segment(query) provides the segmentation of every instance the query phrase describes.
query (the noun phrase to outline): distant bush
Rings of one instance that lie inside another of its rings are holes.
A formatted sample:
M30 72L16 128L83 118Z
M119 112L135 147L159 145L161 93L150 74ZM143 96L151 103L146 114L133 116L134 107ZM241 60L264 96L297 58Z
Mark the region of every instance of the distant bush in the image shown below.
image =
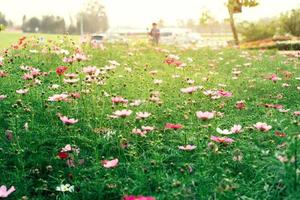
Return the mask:
M268 38L272 38L279 30L280 25L277 20L267 19L263 19L256 22L249 22L245 21L239 24L238 27L238 32L243 36L243 40L247 42L252 41L264 39Z
M283 14L279 17L270 19L263 19L256 22L251 22L245 21L239 24L238 27L238 31L242 36L244 41L247 41L245 42L260 40L275 37L273 36L284 35L289 34L295 36L300 36L300 8L287 12Z
M293 10L282 15L281 14L280 20L281 26L284 32L288 33L295 36L300 36L300 8Z

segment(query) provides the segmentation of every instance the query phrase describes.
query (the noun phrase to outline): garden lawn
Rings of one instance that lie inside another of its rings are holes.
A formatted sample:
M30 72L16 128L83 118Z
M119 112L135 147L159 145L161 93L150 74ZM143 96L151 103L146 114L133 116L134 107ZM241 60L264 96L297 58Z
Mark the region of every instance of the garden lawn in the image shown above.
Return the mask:
M14 186L16 191L10 194L8 199L76 199L121 199L127 195L136 195L151 196L157 199L239 199L243 200L258 199L299 199L300 190L299 181L299 114L300 70L299 60L281 56L275 51L243 51L236 49L203 49L197 50L169 47L154 48L144 43L136 44L108 44L105 50L93 49L88 45L79 47L69 37L62 37L64 41L56 40L45 43L30 37L19 42L19 47L2 53L2 63L0 69L0 185Z

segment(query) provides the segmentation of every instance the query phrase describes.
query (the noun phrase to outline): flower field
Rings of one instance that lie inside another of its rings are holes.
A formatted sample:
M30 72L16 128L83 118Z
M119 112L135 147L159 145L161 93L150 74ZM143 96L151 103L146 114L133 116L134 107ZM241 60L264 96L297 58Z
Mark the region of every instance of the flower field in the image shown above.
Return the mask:
M64 36L55 40L43 41L33 37L22 37L10 48L1 50L0 59L0 178L0 198L15 199L61 199L65 200L84 199L140 199L144 200L159 199L238 199L242 200L263 199L300 199L299 141L300 137L300 66L299 59L284 57L274 50L260 51L250 51L235 49L201 49L166 47L152 47L145 43L115 44L107 44L104 50L91 48L88 44L79 46L70 38Z

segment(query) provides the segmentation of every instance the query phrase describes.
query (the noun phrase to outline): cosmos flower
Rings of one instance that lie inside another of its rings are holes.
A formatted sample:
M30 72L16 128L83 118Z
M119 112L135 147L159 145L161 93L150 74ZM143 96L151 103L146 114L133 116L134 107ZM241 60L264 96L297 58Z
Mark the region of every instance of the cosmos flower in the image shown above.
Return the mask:
M196 86L191 86L193 87L183 88L180 90L182 93L186 93L190 94L198 90L198 87Z
M64 94L56 94L48 98L48 101L55 102L64 101L68 101L68 96L70 95Z
M179 146L178 148L181 150L187 151L191 151L195 149L196 149L197 146L193 145L188 145L184 146Z
M219 143L230 144L230 143L234 142L234 140L230 138L223 137L211 136L210 140L211 138L211 140L216 142Z
M155 84L159 85L164 81L157 79L156 79L152 82Z
M139 112L135 114L137 115L136 119L140 120L148 118L150 115L151 117L151 113L145 112Z
M56 187L56 191L65 192L74 192L74 186L69 184L61 184L61 185Z
M111 160L104 160L100 161L102 162L103 167L108 168L113 168L117 166L119 161L118 159L115 159Z
M57 75L61 76L62 75L66 72L65 71L69 70L68 69L68 67L64 66L60 66L56 68L56 71Z
M233 133L232 132L226 129L223 130L219 128L217 128L216 131L221 134L225 135L229 135Z
M124 195L123 200L155 200L155 198L154 197L146 196L135 196L129 195L131 196L125 196Z
M0 95L0 101L6 99L7 97L7 95Z
M300 111L295 111L293 114L296 116L300 116Z
M122 117L123 118L131 115L132 113L132 111L130 110L118 110L114 112L113 115L110 116L113 118L118 118Z
M236 108L240 110L245 109L245 105L246 107L245 102L246 101L240 100L242 101L237 101L235 105Z
M263 132L266 132L268 131L273 127L265 123L260 122L256 122L258 123L254 124L254 127L259 130Z
M112 103L117 104L122 103L123 104L127 104L128 102L129 101L120 96L115 96L117 97L112 97L111 99Z
M91 75L96 76L100 73L100 70L95 66L88 66L83 68L83 72L91 76Z
M128 105L133 106L138 106L142 104L144 102L142 100L136 99L138 100L134 100Z
M15 93L19 94L23 94L23 95L27 93L28 93L29 89L20 89L15 91L17 92Z
M242 126L238 124L239 125L235 125L232 127L231 128L230 132L233 133L240 133L242 130Z
M3 184L0 188L0 198L6 198L12 193L16 190L14 186L11 186L10 189L7 190L7 187L4 185Z
M214 112L205 112L200 111L196 112L197 119L198 118L204 120L212 119L214 116L215 115Z
M69 118L65 116L60 116L60 120L65 124L67 125L71 125L77 123L78 121L78 120L73 118Z
M184 128L183 127L183 125L179 124L177 124L167 123L165 126L166 129L172 129L176 130Z

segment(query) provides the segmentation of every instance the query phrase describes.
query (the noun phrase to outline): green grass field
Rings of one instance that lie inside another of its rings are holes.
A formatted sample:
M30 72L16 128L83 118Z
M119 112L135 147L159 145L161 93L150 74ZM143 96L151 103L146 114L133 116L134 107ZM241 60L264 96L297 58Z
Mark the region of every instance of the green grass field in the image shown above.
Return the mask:
M7 32L3 31L5 32L0 32L0 49L5 48L11 47L9 46L12 44L17 43L18 39L22 37L22 36L31 37L42 37L49 40L56 40L58 39L58 35L52 34L41 34L25 33L21 33ZM76 41L79 41L79 36L69 36L72 38Z
M0 185L15 186L15 190L7 199L55 199L72 200L93 199L118 200L127 195L144 196L151 196L157 199L229 200L284 199L295 200L300 198L299 175L299 117L300 67L298 59L283 57L275 51L244 51L236 49L201 49L197 50L168 47L152 47L145 43L125 45L121 44L107 45L105 50L93 49L88 46L76 46L69 37L44 44L30 37L25 39L17 49L11 49L1 55L2 65L0 69L0 178ZM5 33L0 33L2 47L9 47L10 40L16 42L20 35L12 35ZM241 129L230 130L235 125L240 125ZM66 184L70 184L72 188L60 188ZM201 117L199 111L208 112Z

